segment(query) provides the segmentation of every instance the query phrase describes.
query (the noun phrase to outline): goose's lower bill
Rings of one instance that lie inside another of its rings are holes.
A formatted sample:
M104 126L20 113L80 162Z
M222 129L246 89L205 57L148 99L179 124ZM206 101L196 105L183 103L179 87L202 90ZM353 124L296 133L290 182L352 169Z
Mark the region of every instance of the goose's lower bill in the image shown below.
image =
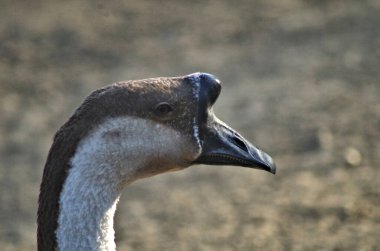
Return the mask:
M201 154L194 162L194 164L223 165L230 165L247 167L265 170L274 174L276 173L276 166L272 158L266 153L256 147L230 127L216 118L213 122L209 124L205 130Z

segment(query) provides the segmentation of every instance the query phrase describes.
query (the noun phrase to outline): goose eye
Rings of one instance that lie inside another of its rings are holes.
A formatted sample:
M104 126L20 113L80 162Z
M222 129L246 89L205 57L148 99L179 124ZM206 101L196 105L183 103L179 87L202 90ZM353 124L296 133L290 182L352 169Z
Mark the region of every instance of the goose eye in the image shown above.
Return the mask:
M155 109L155 114L159 116L164 116L170 114L173 110L173 109L168 103L164 102L159 104L158 104Z

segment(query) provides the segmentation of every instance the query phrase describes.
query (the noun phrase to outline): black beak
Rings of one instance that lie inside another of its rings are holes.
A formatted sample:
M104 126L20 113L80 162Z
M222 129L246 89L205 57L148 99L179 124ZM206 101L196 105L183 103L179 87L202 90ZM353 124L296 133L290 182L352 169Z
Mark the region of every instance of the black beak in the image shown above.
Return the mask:
M220 81L210 74L206 73L194 73L185 77L186 80L199 87L198 100L198 115L197 120L199 125L199 130L202 148L201 155L192 163L194 164L227 165L241 166L265 170L274 174L276 171L276 165L270 156L257 148L231 128L215 117L211 109L212 105L216 102L221 90Z
M231 128L226 125L222 122L214 121L208 125L207 132L205 132L202 148L202 153L194 163L195 164L224 165L230 165L247 167L265 170L274 174L276 173L276 165L270 156L257 148Z

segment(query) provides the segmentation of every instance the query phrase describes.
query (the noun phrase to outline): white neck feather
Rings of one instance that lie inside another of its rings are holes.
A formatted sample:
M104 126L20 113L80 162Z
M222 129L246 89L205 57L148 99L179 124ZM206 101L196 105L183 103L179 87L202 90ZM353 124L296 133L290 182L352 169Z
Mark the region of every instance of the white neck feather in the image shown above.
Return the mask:
M60 204L59 226L57 230L57 237L59 250L115 250L113 221L116 208L120 193L112 183L106 184L101 182L101 180L90 180L83 177L83 172L86 168L90 168L93 166L78 166L74 165L68 177L61 195Z
M182 147L192 148L191 143L187 138L170 128L151 121L133 117L111 118L100 125L84 139L80 142L75 154L71 160L71 168L64 184L60 199L60 212L58 222L58 227L56 232L58 247L60 251L73 250L115 250L113 222L114 215L121 191L126 184L138 179L165 172L181 169L190 164L182 161L186 159L192 159L199 154L200 150L196 145L191 151Z

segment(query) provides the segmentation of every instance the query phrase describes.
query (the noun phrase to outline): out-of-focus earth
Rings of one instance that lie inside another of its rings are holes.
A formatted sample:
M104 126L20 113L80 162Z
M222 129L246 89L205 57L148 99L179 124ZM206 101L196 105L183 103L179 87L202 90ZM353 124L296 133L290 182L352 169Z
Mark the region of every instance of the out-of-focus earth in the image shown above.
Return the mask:
M212 73L222 81L223 91L214 109L218 116L240 132L248 139L272 155L279 168L275 176L262 171L238 167L194 166L181 172L167 174L136 182L127 188L120 201L116 219L116 239L119 250L373 250L380 250L380 0L312 0L164 1L12 1L2 0L0 12L0 249L5 251L16 250L35 250L37 196L44 163L55 132L92 89L121 80L182 75L200 71Z

